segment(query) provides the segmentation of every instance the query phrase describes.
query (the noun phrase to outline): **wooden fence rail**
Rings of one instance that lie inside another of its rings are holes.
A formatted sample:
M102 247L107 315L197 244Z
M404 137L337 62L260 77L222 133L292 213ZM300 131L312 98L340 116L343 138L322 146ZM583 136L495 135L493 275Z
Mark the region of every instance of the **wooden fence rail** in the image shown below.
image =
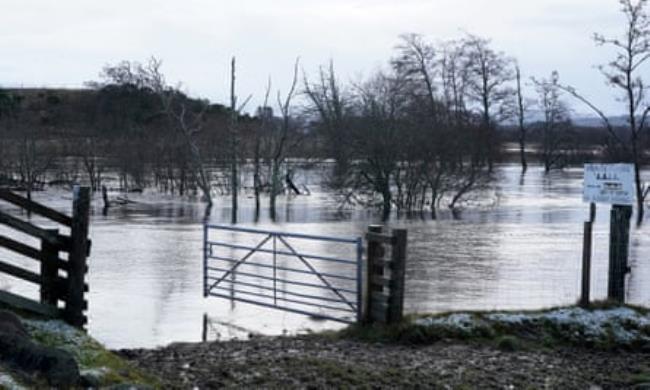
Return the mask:
M36 248L0 234L0 247L40 263L39 273L0 260L0 272L40 286L40 300L37 301L4 291L0 291L0 303L43 315L59 317L74 326L83 328L88 321L84 313L88 305L85 297L88 287L85 281L87 270L87 258L90 253L90 241L88 237L90 198L90 189L86 187L74 187L72 217L64 214L4 189L0 189L0 200L14 205L31 213L38 214L70 230L69 236L61 234L59 229L46 229L18 218L0 210L0 223L29 236L40 240L40 247ZM60 257L60 253L68 253L66 260ZM60 270L66 275L61 277Z

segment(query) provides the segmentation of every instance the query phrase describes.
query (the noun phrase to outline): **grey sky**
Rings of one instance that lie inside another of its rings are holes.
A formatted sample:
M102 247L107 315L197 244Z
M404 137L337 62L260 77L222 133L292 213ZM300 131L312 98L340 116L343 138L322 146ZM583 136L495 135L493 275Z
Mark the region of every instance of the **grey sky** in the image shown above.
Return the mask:
M124 59L143 60L152 54L164 60L163 70L171 82L181 82L191 94L222 102L227 101L229 58L237 55L238 66L239 94L262 97L268 76L272 76L274 88L287 91L295 58L300 55L302 67L309 75L332 58L342 80L352 80L384 65L391 55L399 34L410 32L421 33L433 41L459 37L466 31L493 39L494 46L517 58L526 76L542 77L557 68L563 81L574 85L611 113L617 112L618 105L594 66L607 60L607 51L594 45L591 39L592 32L616 33L620 31L622 18L617 0L289 0L245 0L235 1L213 0L156 1L152 0L120 0L102 1L80 0L0 0L0 85L51 86L79 86L85 81L96 79L103 65ZM584 108L575 105L576 111L585 112Z

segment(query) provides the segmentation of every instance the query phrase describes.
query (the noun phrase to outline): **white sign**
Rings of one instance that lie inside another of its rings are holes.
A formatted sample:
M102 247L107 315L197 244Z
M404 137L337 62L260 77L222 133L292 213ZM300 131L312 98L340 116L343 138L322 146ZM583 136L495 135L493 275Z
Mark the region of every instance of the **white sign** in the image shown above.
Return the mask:
M583 201L590 203L602 203L620 205L633 205L635 197L634 174L634 166L631 164L585 164L584 169Z

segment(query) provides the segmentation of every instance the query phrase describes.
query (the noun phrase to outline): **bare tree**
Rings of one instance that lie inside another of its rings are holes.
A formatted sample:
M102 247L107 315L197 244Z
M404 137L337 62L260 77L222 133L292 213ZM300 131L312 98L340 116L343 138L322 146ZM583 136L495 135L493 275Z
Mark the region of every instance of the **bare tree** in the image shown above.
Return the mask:
M48 148L44 141L38 142L36 138L40 138L32 131L26 131L28 134L21 139L18 147L16 159L17 169L21 182L25 189L28 199L32 200L32 193L35 189L37 184L43 181L45 173L51 168L54 160L54 156Z
M260 196L262 188L261 172L262 144L262 137L268 135L270 125L272 124L273 118L273 110L268 104L272 84L270 76L269 78L266 89L264 101L262 106L258 108L257 116L260 120L259 126L255 126L255 133L253 157L253 186L255 202L255 220L259 220L261 202L260 201Z
M196 175L197 183L202 192L204 200L209 208L213 203L211 192L211 181L203 160L199 144L197 140L197 135L203 130L202 119L208 104L198 112L190 112L183 103L174 103L175 99L172 92L166 95L163 95L164 109L170 120L171 124L182 136L190 152L194 174Z
M237 97L235 93L236 71L236 58L232 56L231 65L230 103L230 112L228 130L230 141L230 145L231 187L231 223L237 223L238 204L239 184L239 174L238 170L239 162L239 137L237 125L238 116L237 107Z
M570 147L571 139L569 132L571 128L569 110L566 104L561 100L560 95L559 72L553 71L548 79L537 80L533 79L538 93L538 106L540 111L543 115L543 119L541 123L541 134L542 148L541 155L546 174L553 169L562 168L566 165L566 155L567 151Z
M607 64L599 67L608 85L621 93L621 100L625 103L627 112L628 132L627 139L620 137L605 113L574 88L569 86L561 87L591 109L599 116L610 135L621 147L628 156L629 160L634 166L635 175L637 210L637 224L641 224L644 217L644 211L645 198L648 194L641 180L642 153L640 149L644 135L645 125L650 110L650 106L646 94L647 85L642 75L643 66L650 58L650 18L647 10L648 0L619 0L622 12L625 17L625 29L620 38L609 38L597 33L593 36L597 45L610 47L617 51L613 60Z
M404 35L396 49L398 54L392 58L390 72L379 72L357 86L346 119L349 137L343 138L350 146L350 164L338 193L342 202L360 204L379 208L384 219L389 217L393 207L399 212L423 211L426 205L430 206L433 219L437 216L436 210L444 199L455 215L470 193L485 187L491 179L483 165L475 162L476 146L480 144L479 135L480 121L466 102L471 99L470 88L471 70L465 43L449 42L439 52L419 35Z
M272 140L271 161L270 198L270 213L271 219L276 220L276 200L281 188L281 180L280 176L283 163L285 162L287 150L292 149L292 145L289 145L292 128L292 115L291 117L292 101L297 91L299 64L299 58L297 58L294 65L293 76L292 82L289 91L283 99L279 90L277 94L277 103L281 115L281 119L278 128L277 136Z
M228 127L228 133L230 141L230 163L231 177L230 181L231 185L231 223L237 223L239 184L240 179L239 175L240 141L238 122L241 113L251 98L250 94L240 106L238 106L238 98L236 94L236 58L232 57L231 62L230 105L230 109Z
M436 98L436 89L434 83L434 79L437 73L436 60L436 52L433 46L424 40L422 36L415 34L407 34L400 37L402 42L397 46L398 56L392 60L393 68L407 80L412 82L416 87L413 92L421 95L426 103L427 109L433 122L438 122L438 115L441 107Z
M330 182L335 186L339 186L349 166L349 144L340 141L349 136L350 125L349 120L351 107L348 94L343 89L336 76L333 61L330 61L328 69L320 67L318 82L311 83L304 75L304 89L317 119L316 127L320 134L324 134L328 157L333 157L335 162L334 179Z
M362 189L366 188L373 194L379 194L381 198L382 219L388 219L392 208L393 200L393 191L392 186L401 162L404 137L402 131L404 126L400 119L406 113L405 82L398 74L385 74L380 72L364 84L359 87L359 95L357 99L359 118L353 141L357 152L356 156L359 160L359 164L353 171L356 177L354 180L356 189Z
M450 41L445 44L443 54L440 60L442 92L447 115L448 115L447 122L457 127L465 125L468 120L470 115L467 103L469 92L471 73L466 59L465 46L462 42Z
M189 151L192 166L198 187L200 188L207 206L206 211L206 216L213 204L211 192L211 181L210 176L205 166L199 142L197 138L203 130L204 116L208 108L208 102L200 101L198 107L191 107L185 95L180 92L178 88L173 88L168 86L163 75L160 70L162 62L152 57L146 65L141 68L142 79L146 80L147 84L152 86L154 92L158 94L162 102L163 112L167 117L172 128L181 136Z
M212 204L211 187L211 178L205 166L200 135L204 133L205 114L210 106L206 100L190 99L180 90L180 86L173 87L168 85L161 71L162 62L152 56L146 63L124 61L114 66L106 66L100 75L102 82L87 83L105 97L99 101L100 105L106 103L106 115L111 122L110 127L119 135L115 147L125 187L129 175L135 178L139 185L146 185L146 167L149 160L166 161L158 156L152 158L151 154L157 151L167 154L167 160L176 159L168 167L167 181L173 183L175 175L179 177L180 193L184 192L189 180L201 190L204 200L208 205L207 212Z
M522 174L525 174L528 166L526 158L526 138L527 134L526 121L527 109L522 89L521 78L521 73L519 65L516 65L515 69L516 79L516 106L515 115L517 122L519 135L518 140L519 140L520 158L522 170Z
M489 40L472 35L468 35L464 41L465 49L470 73L469 84L470 97L478 104L482 120L480 129L481 135L476 152L476 162L482 162L486 160L490 171L492 171L498 145L496 130L499 120L499 115L502 111L504 100L513 94L508 85L513 79L512 68L512 61L502 53L491 49Z
M82 161L87 174L93 192L94 192L100 189L102 184L102 175L104 167L102 164L102 160L100 146L100 140L96 137L88 137L84 142L84 146L80 149Z

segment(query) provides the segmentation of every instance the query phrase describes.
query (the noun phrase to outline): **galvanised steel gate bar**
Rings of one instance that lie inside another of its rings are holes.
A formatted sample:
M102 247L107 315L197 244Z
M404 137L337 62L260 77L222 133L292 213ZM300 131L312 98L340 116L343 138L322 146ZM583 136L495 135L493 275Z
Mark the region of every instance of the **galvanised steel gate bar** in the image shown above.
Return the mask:
M361 237L343 238L302 234L219 225L205 224L204 229L204 297L212 296L348 323L359 321L362 315L362 262L363 246ZM296 242L334 245L329 251L346 253L339 255L309 253L298 248ZM251 245L241 244L240 239L256 242ZM221 237L228 234L232 235L231 241Z

